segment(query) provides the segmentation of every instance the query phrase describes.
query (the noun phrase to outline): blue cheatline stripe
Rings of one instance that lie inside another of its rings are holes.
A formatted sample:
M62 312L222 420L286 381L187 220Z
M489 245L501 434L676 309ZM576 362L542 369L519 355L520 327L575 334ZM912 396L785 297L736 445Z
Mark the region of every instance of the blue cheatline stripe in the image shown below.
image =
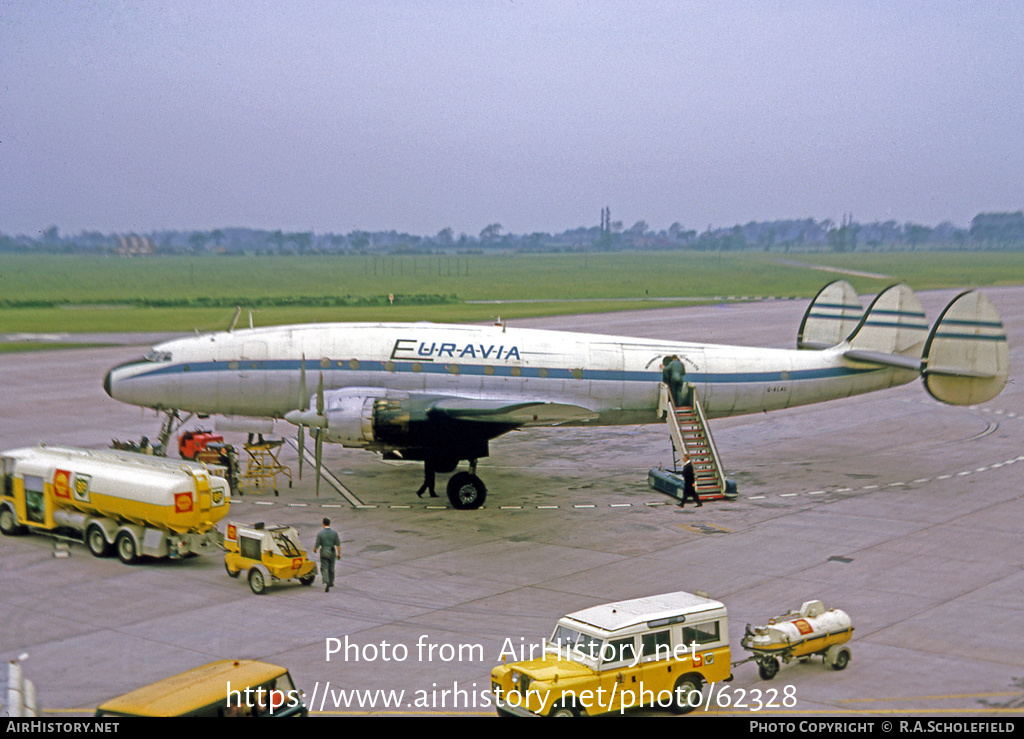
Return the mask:
M940 331L935 334L935 338L958 340L993 341L1006 341L1006 335L990 335L972 334L956 333L945 331Z
M813 306L815 309L822 308L850 310L854 310L863 313L863 307L859 304L846 304L824 303L816 302Z
M997 328L1001 330L1004 328L1001 321L985 321L970 319L964 319L946 318L941 321L940 325L968 326L986 328Z
M910 311L895 309L886 309L877 308L870 310L869 315L900 316L915 318L926 319L926 313L919 311Z
M657 383L661 381L661 372L613 370L594 370L582 369L581 377L574 377L572 368L543 368L460 364L458 373L448 372L449 364L439 363L393 362L393 369L388 369L384 360L360 360L357 369L350 368L347 361L340 364L335 359L329 368L306 366L307 377L310 373L360 373L409 374L487 376L507 378L543 379L541 372L547 372L546 379L590 381ZM690 382L720 384L762 383L830 379L862 374L877 370L840 367L823 367L803 370L780 370L749 372L700 373L688 372L685 378ZM301 372L302 360L266 360L241 363L241 366L229 367L229 362L201 362L165 365L126 379L198 373L273 371L278 372ZM413 364L421 364L420 371L413 370ZM514 375L512 369L519 369L520 375ZM491 375L486 371L488 367L494 369Z
M862 325L867 326L887 328L901 328L913 330L927 331L928 327L927 324L913 324L869 319Z

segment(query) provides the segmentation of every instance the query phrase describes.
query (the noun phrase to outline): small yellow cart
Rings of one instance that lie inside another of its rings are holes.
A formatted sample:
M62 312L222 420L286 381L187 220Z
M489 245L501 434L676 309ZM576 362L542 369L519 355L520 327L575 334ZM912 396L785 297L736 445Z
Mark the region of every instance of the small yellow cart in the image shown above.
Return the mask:
M224 541L226 570L229 576L236 578L244 571L248 572L247 578L253 594L262 594L271 582L296 579L303 585L311 585L315 578L316 563L307 558L305 550L301 548L298 533L295 528L288 526L266 525L262 523L249 524L232 522L228 524Z

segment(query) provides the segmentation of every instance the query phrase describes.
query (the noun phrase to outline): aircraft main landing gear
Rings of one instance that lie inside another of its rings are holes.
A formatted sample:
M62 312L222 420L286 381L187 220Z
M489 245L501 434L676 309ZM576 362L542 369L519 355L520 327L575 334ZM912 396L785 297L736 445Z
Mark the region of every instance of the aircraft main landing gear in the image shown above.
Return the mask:
M459 472L452 476L447 485L447 495L453 507L462 510L470 510L479 508L484 502L486 498L486 487L480 478L471 472Z

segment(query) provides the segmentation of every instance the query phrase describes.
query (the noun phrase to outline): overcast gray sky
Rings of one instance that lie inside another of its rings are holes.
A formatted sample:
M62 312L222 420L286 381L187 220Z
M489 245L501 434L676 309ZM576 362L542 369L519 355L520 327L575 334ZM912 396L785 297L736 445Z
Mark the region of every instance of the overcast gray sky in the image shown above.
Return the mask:
M0 0L0 232L30 235L55 224L64 233L204 229L231 226L316 232L395 229L428 236L446 227L473 235L495 221L507 232L557 231L599 223L602 206L627 227L640 218L659 231L676 221L696 230L778 218L889 220L966 225L977 212L1024 209L1024 3L867 0L807 2L394 1L80 2Z

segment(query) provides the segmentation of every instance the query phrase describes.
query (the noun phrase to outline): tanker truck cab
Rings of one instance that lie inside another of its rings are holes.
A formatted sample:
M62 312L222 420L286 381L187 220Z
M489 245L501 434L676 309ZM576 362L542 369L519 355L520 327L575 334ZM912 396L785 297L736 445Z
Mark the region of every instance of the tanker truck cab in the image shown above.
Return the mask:
M220 541L215 524L229 512L230 496L227 481L212 474L201 464L123 452L39 446L0 453L0 475L3 481L0 499L0 533L11 536L28 532L81 536L92 553L99 558L115 553L126 564L134 563L142 556L179 558L217 549Z
M542 655L493 668L490 679L499 715L583 716L625 710L646 705L666 708L676 713L686 713L701 705L703 684L731 680L727 611L723 604L699 594L676 592L595 606L562 617L556 625L550 640L545 640ZM505 641L513 655L511 640Z

